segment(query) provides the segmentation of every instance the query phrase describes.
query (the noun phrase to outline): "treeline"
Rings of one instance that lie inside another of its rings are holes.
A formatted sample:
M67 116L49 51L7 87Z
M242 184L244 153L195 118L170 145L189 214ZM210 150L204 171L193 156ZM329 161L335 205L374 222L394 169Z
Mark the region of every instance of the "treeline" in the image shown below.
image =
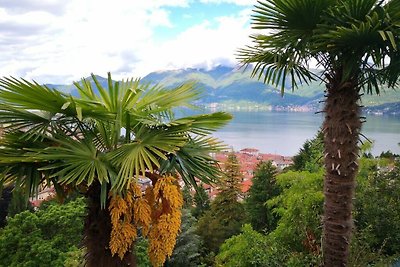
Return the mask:
M234 155L230 155L225 166L225 176L217 183L218 194L212 201L203 187L193 188L183 187L184 203L181 229L173 254L164 266L230 266L234 267L269 266L322 266L321 244L323 193L323 152L321 136L314 139L306 142L298 154L294 158L294 164L286 170L280 172L269 162L260 162L254 172L253 185L246 194L242 193L240 183L242 178L238 161ZM382 153L380 157L374 158L368 152L369 147L365 144L360 161L360 169L357 179L354 213L354 234L351 243L350 266L389 266L400 259L400 161L398 156L388 152ZM85 205L82 198L76 198L63 205L51 200L36 211L28 210L8 218L6 226L0 230L0 266L83 266L82 258L85 252L79 248L82 234ZM136 242L135 250L138 266L151 266L147 254L147 239L139 238Z

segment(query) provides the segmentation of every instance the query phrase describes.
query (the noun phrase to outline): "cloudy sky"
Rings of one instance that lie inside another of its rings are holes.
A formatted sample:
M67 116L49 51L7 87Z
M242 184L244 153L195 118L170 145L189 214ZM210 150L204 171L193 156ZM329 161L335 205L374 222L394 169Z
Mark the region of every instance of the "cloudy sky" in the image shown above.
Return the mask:
M249 42L251 9L256 2L251 0L96 0L0 0L0 76L13 76L36 80L42 83L65 83L88 76L91 72L104 76L110 70L116 79L127 77L142 77L153 71L191 67L204 67L209 68L219 64L235 65L235 51Z

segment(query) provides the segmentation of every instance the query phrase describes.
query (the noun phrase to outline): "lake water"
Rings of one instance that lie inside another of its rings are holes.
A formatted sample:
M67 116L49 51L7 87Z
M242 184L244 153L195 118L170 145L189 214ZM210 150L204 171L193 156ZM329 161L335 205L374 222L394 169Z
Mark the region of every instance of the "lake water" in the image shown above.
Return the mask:
M323 117L319 114L300 112L277 112L265 111L249 112L230 112L234 117L232 121L226 126L213 135L219 138L235 150L239 150L245 148L256 148L265 153L275 153L287 156L295 155L299 150L307 139L313 138L316 134L322 123ZM374 141L374 146L371 154L378 155L383 151L391 150L393 153L400 154L400 147L398 144L400 141L400 116L379 116L367 115L367 122L363 124L362 133L369 139Z

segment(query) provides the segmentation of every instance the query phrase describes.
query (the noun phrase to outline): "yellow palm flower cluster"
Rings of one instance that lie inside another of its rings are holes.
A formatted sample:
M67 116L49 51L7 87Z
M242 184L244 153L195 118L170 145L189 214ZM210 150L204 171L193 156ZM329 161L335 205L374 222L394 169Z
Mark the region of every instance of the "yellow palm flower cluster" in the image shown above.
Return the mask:
M179 232L181 223L181 209L183 204L183 200L179 185L173 176L160 176L153 187L151 186L147 187L144 194L137 183L132 183L124 197L117 195L111 195L111 199L109 207L111 216L112 228L109 247L113 255L117 254L122 259L127 252L130 251L132 244L137 237L137 232L140 228L143 235L149 237L149 256L153 266L160 266L165 262L166 258L171 256L176 242L176 238Z
M181 223L181 210L183 203L183 198L180 190L175 178L169 176L158 180L154 188L154 196L155 202L152 227L149 233L149 252L150 260L154 266L160 266L165 262L166 258L171 256L176 242L176 238L179 232Z

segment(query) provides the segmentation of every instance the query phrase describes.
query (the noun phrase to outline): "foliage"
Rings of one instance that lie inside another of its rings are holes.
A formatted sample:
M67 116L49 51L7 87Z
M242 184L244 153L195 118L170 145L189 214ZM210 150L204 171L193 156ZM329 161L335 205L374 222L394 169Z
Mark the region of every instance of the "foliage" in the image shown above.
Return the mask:
M7 226L0 231L0 266L8 267L15 266L21 267L28 266L64 266L64 261L69 257L70 253L74 253L82 238L83 223L81 218L84 215L85 207L83 199L81 198L64 205L53 204L34 213L27 211L18 214L8 220Z
M200 257L201 241L200 237L196 233L196 220L191 214L189 209L183 209L182 214L182 219L181 230L177 238L176 244L172 255L170 259L166 262L166 266L173 267L179 267L183 266L188 267L194 267L199 266L200 262L199 263Z
M400 156L400 155L392 153L389 149L388 151L382 152L381 153L379 157L382 158L386 158L394 160L395 158L399 158Z
M316 172L320 171L323 167L323 136L322 132L318 132L315 138L306 141L303 145L298 154L293 157L293 164L291 168L297 171L303 171L301 170L312 172Z
M276 169L269 160L268 162L259 162L255 170L254 176L252 179L252 185L249 189L248 196L245 201L245 206L252 226L255 230L265 232L270 232L275 229L277 220L276 215L272 213L271 209L267 207L266 202L279 194L279 188L276 184L275 178L276 174Z
M141 236L140 236L136 239L135 244L135 252L137 267L150 267L151 265L148 253L148 240Z
M222 245L219 253L216 257L216 266L234 267L239 266L246 266L251 267L260 266L279 266L277 265L271 265L271 259L268 254L268 241L266 236L252 229L251 225L245 224L242 228L242 233L234 236L226 240Z
M205 189L204 188L202 183L200 183L198 187L197 186L196 191L193 198L194 204L194 208L192 209L192 213L195 218L200 218L206 211L210 209L210 201L209 196Z
M389 165L378 166L376 160L368 160L364 160L363 168L368 168L368 172L362 172L358 179L357 195L355 206L355 216L356 226L359 232L363 233L362 238L364 238L371 251L378 252L390 256L400 252L400 209L399 205L400 197L400 162L396 162L395 166ZM364 162L370 161L370 165Z
M119 212L114 213L113 224L122 231L109 232L110 215L106 209L109 193L114 196L126 196L131 184L137 182L140 176L150 177L156 175L166 176L179 174L183 181L188 184L196 185L195 177L203 182L210 183L216 181L221 174L216 161L208 153L218 151L224 147L219 141L208 135L227 123L231 117L228 113L220 112L175 118L173 110L178 107L194 107L191 103L199 98L201 93L194 83L185 83L173 88L166 89L161 86L141 83L139 79L114 82L109 73L106 86L102 85L95 75L74 84L79 91L80 97L68 95L35 82L30 82L23 79L7 78L0 79L0 124L7 125L0 141L0 184L13 183L27 195L35 195L40 185L54 186L58 196L62 198L74 191L85 193L100 204L87 206L92 210L85 225L84 245L89 248L86 255L89 266L112 263L99 261L112 261L117 264L118 259L112 257L111 250L120 256L128 251L130 246L127 240L136 235L132 227L123 223ZM157 216L157 223L152 227L162 231L150 230L151 240L161 239L165 241L169 236L155 236L165 234L167 224L171 223L170 230L179 231L179 211L166 212ZM169 239L165 246L155 248L156 243L150 242L150 250L171 254L174 242ZM91 235L100 232L105 236L109 235L114 240L109 247L109 239ZM168 198L165 203L173 203L172 192L165 193ZM140 221L141 228L147 227L146 222ZM159 198L155 180L155 197ZM126 257L123 261L131 261L131 257ZM124 215L129 216L129 211L124 210ZM100 226L105 229L90 230ZM161 257L153 260L160 263Z
M64 262L64 267L83 267L85 266L84 257L84 249L79 249L76 247L71 247L71 248L65 255L66 258Z
M192 208L194 203L193 202L193 197L189 186L185 185L184 185L182 189L183 204L183 208L186 209L190 209Z
M349 266L361 266L359 267L368 266L397 266L392 264L397 260L395 259L400 259L400 254L388 256L382 250L386 244L382 244L382 247L378 249L373 249L371 242L374 238L374 234L372 228L365 228L363 229L359 229L354 233L354 237L352 238L350 259L349 260Z
M281 189L280 194L267 201L268 207L279 217L277 228L266 235L257 232L249 226L244 227L242 234L233 237L227 240L221 247L220 253L217 256L217 263L223 266L319 266L321 259L321 248L320 248L322 205L323 199L322 186L323 176L322 172L316 173L311 173L306 171L298 172L289 171L289 172L276 175L276 183ZM240 250L247 253L239 253Z
M238 201L241 192L240 189L240 176L238 160L234 154L230 154L226 163L225 164L225 175L219 185L219 193L211 204L210 210L206 211L203 216L199 220L197 233L202 237L206 251L217 253L220 245L228 238L240 232L241 227L246 217L243 204Z
M280 217L277 228L270 234L272 238L282 246L286 247L292 253L300 253L304 252L313 255L320 255L320 248L322 205L324 197L322 191L323 173L310 173L306 171L300 172L293 172L291 171L277 176L277 183L282 189L281 194L267 202L268 204Z
M321 222L323 195L322 172L312 173L305 171L297 172L289 171L289 172L277 175L277 183L282 190L279 195L266 202L280 216L277 229L266 235L258 233L249 226L244 227L241 234L232 237L224 242L216 258L217 266L321 266ZM349 260L349 266L389 266L399 258L398 254L400 241L398 240L400 213L398 205L400 188L397 182L400 178L398 161L395 165L389 159L378 159L362 158L360 170L357 179L358 183L355 206L355 232L351 244L351 252Z
M12 198L12 188L10 187L5 187L2 191L2 193L0 189L0 228L4 227L6 224L6 219L8 212L8 208Z

